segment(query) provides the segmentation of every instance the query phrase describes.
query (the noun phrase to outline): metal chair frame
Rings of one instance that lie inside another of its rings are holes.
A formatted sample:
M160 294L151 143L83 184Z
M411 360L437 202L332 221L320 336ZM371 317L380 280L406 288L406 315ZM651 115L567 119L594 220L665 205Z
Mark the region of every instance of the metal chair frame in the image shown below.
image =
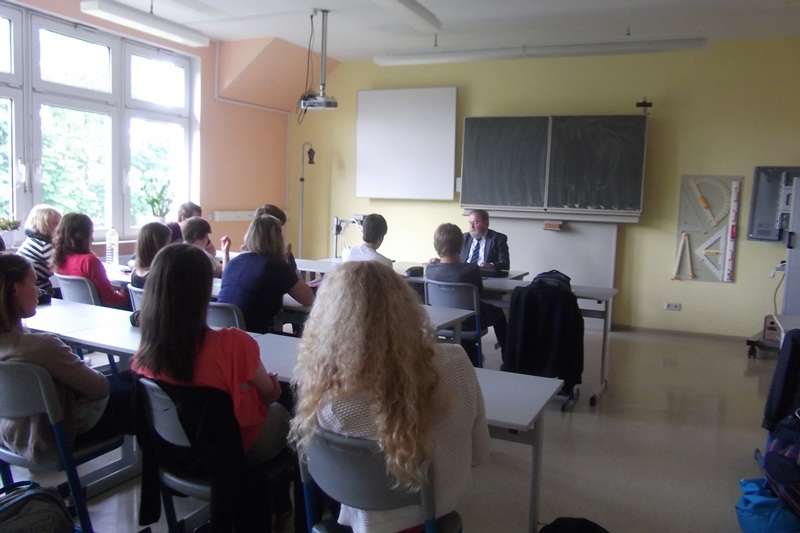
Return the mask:
M475 341L477 348L477 366L482 368L483 362L481 340L482 336L488 333L487 329L480 326L480 296L478 287L469 283L446 282L431 280L426 280L424 284L426 304L444 307L471 310L475 312L475 331L462 331L462 339ZM436 335L452 338L454 334L452 330L438 330Z
M52 377L43 367L30 363L8 361L0 363L0 418L28 417L39 414L46 414L53 431L59 457L51 462L35 463L5 447L0 446L0 476L5 487L14 482L10 464L36 471L64 471L72 500L83 533L91 533L93 530L86 502L85 491L87 487L83 485L77 471L77 465L83 464L123 446L125 438L121 436L97 442L76 444L74 447L69 444L62 410ZM109 471L118 471L116 462L83 476L89 483L107 476Z

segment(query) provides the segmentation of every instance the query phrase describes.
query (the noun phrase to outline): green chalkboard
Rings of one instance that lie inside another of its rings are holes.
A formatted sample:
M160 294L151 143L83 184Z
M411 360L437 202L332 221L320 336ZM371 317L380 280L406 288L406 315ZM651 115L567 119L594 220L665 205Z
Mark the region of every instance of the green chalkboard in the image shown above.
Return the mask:
M462 203L487 206L544 207L549 123L548 117L470 117L465 120L462 166Z
M641 214L647 117L643 115L608 115L603 116L503 117L468 117L465 121L462 161L462 206L561 213L626 214Z

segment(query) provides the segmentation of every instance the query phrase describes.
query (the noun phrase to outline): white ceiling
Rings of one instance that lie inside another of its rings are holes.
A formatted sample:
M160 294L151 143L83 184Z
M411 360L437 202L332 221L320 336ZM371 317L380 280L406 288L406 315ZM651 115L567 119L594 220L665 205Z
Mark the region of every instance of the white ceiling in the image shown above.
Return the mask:
M632 39L691 37L706 37L711 41L749 39L800 37L800 0L420 0L421 4L436 15L443 25L438 35L438 50L460 50ZM152 0L154 14L200 30L214 40L235 40L274 36L306 48L310 37L310 13L313 8L328 9L328 55L340 61L371 60L376 53L434 50L435 34L419 32L382 8L371 0ZM147 12L150 8L151 0L116 0ZM321 16L313 18L316 31L315 50L319 50L321 39Z

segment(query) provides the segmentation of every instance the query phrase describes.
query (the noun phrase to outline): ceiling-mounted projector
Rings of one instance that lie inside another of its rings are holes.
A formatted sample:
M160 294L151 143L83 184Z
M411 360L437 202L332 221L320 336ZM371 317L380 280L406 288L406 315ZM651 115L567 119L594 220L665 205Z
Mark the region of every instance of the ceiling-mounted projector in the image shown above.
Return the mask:
M303 110L334 109L338 108L338 101L333 97L322 94L318 95L314 93L303 95L300 100L300 106Z
M327 20L328 10L321 10L322 14L322 35L320 75L320 89L319 94L314 93L310 88L301 96L299 104L302 111L315 110L336 109L338 106L337 100L333 97L325 94L326 82L326 59L327 37Z

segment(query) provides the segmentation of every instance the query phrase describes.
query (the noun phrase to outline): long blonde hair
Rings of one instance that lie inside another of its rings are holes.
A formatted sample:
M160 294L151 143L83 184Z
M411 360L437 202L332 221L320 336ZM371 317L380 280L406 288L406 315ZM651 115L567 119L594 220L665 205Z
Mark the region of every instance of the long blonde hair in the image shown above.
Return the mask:
M432 456L426 442L430 423L431 402L439 377L434 365L434 336L425 313L412 289L389 267L376 262L346 262L324 279L305 327L293 383L298 397L290 438L301 451L318 425L317 411L320 401L365 395L373 408L378 440L386 456L387 471L404 487L419 489Z

